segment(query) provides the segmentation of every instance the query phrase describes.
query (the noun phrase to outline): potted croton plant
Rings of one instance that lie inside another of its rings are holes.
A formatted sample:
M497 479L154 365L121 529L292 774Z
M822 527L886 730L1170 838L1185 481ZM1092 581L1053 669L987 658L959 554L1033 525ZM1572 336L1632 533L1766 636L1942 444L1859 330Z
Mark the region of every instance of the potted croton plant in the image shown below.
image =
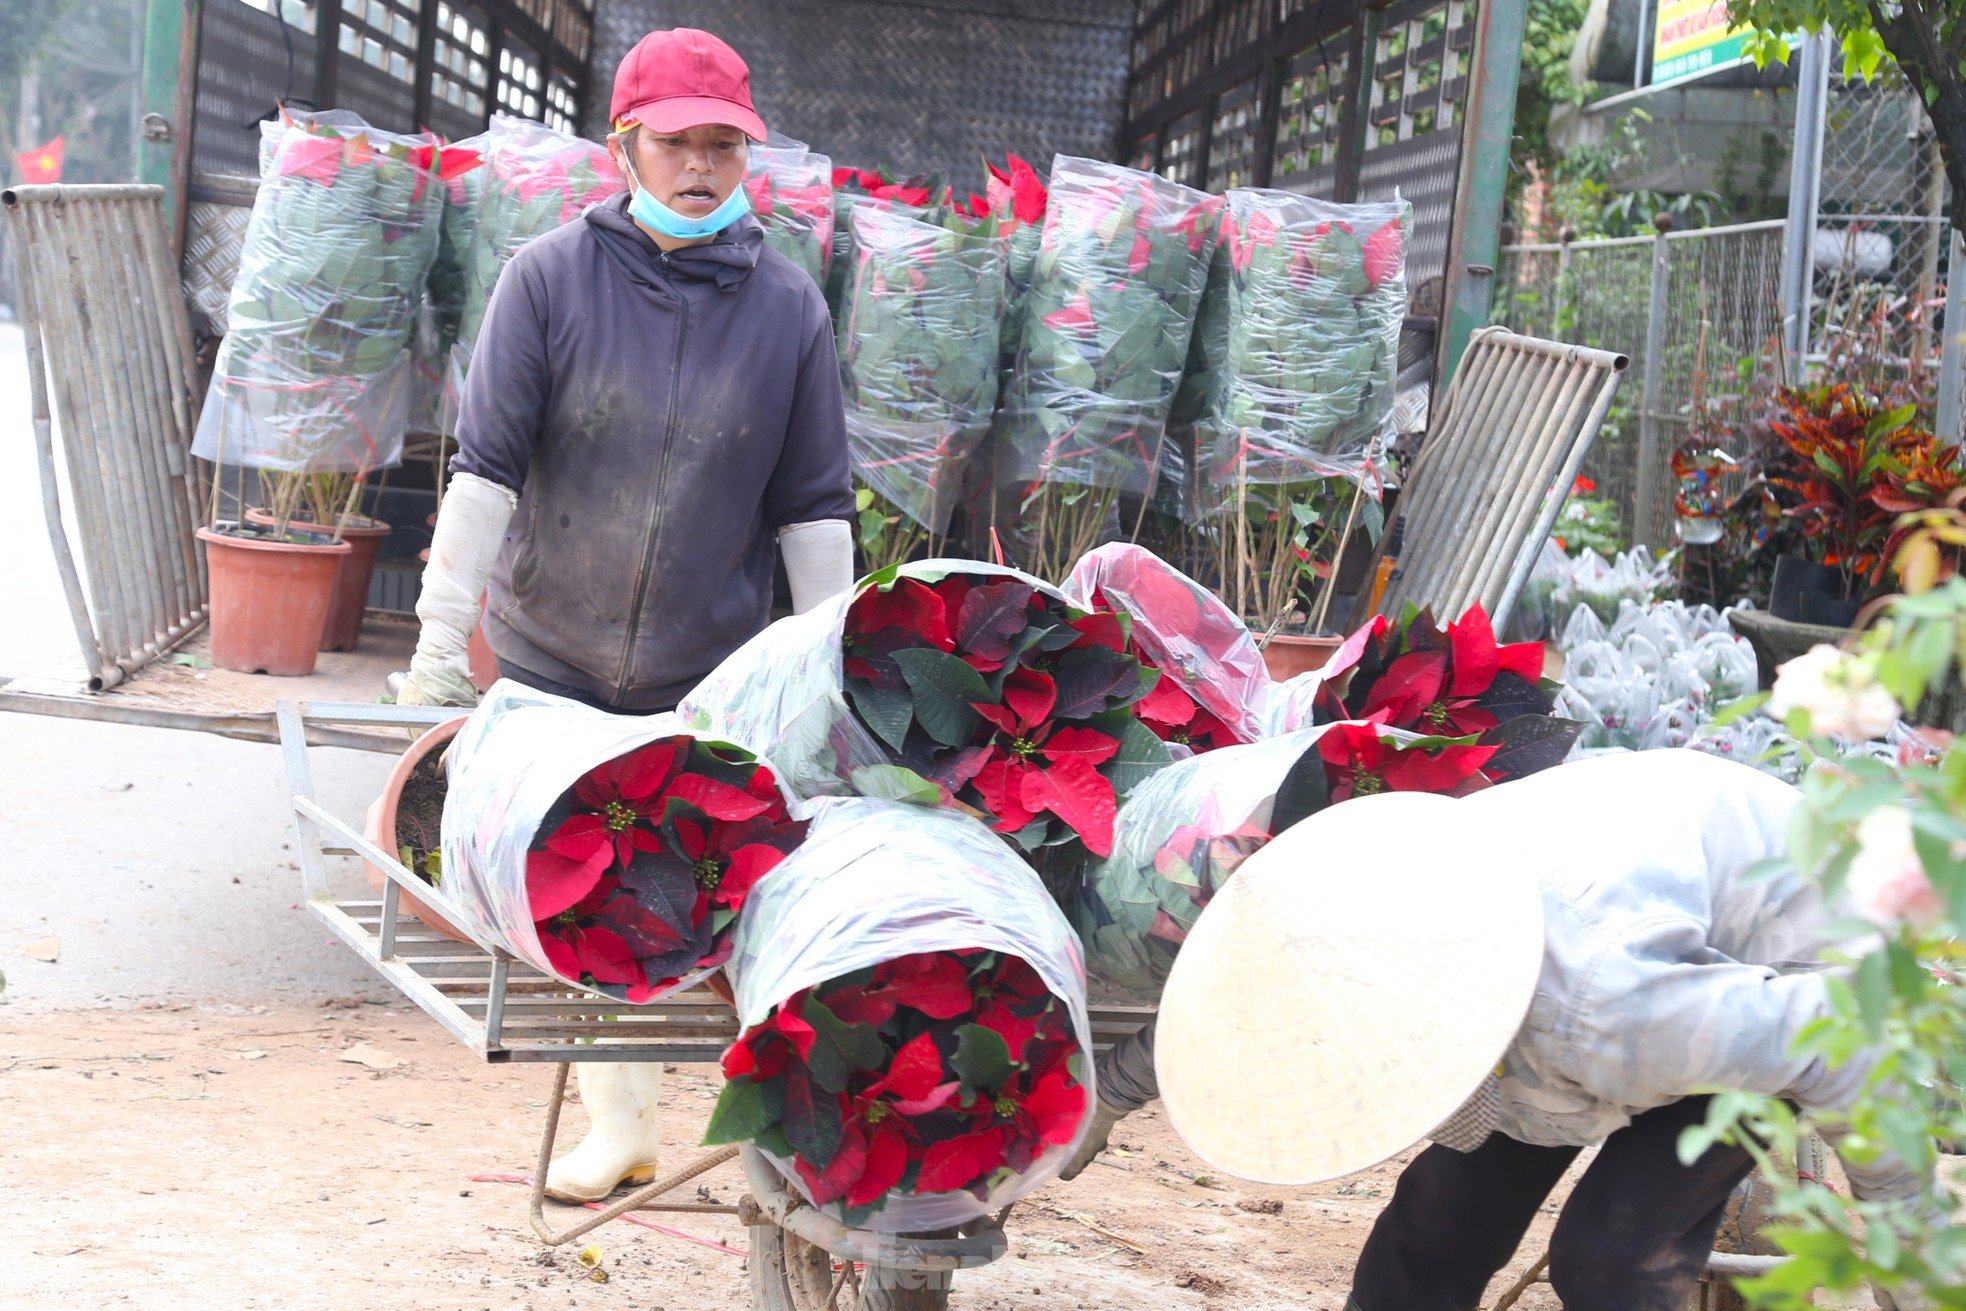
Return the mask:
M1848 383L1780 389L1754 481L1729 509L1729 532L1745 536L1747 544L1724 542L1731 550L1776 552L1767 611L1730 611L1729 622L1754 647L1765 685L1779 666L1813 646L1841 641L1867 601L1884 588L1886 571L1921 514L1950 504L1966 482L1960 451L1918 424L1913 404L1890 405Z
M1768 610L1777 619L1846 628L1878 582L1899 537L1899 517L1943 504L1963 480L1958 446L1944 444L1917 423L1913 404L1890 408L1842 383L1778 392L1779 413L1768 426L1778 444L1770 454L1767 483L1783 517L1798 526L1803 554L1778 558Z

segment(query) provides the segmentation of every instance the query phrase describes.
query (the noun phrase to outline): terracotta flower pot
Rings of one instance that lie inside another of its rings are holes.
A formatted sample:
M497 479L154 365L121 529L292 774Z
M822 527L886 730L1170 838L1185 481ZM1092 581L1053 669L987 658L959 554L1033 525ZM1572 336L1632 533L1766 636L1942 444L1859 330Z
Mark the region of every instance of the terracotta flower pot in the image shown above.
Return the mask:
M381 793L368 809L364 831L365 836L387 851L399 848L398 825L399 807L404 790L419 765L433 753L441 752L457 734L467 717L461 716L433 727L417 739L397 762ZM470 942L469 938L406 889L399 889L399 907L442 936L460 942ZM384 872L372 864L364 864L371 890L381 895L388 881Z
M235 536L201 526L196 534L206 545L210 587L212 659L218 666L232 671L303 677L314 671L342 562L351 552L350 544L321 541L293 542Z
M473 630L468 642L467 655L469 676L473 684L480 693L487 691L500 677L498 662L485 634L482 616L488 604L488 598L481 598L481 620ZM419 559L427 565L429 558L429 548L419 551Z
M1340 636L1312 636L1277 634L1263 647L1263 655L1271 677L1279 683L1299 674L1323 668L1345 640Z
M342 525L342 540L352 548L337 579L334 598L320 649L339 651L355 650L358 641L375 564L381 543L392 531L391 526L381 521L358 516ZM330 531L310 521L293 520L288 525L291 532L328 536ZM256 526L273 527L278 521L264 509L248 509L246 520Z

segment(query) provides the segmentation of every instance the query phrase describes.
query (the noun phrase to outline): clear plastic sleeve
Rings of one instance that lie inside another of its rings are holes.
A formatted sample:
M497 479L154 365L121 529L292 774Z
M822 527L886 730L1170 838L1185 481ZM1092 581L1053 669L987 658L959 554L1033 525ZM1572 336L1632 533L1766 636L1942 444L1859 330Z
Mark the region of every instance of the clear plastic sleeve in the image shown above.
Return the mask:
M1112 856L1092 867L1078 908L1078 927L1091 976L1141 1002L1156 1002L1174 957L1206 905L1241 862L1271 840L1276 798L1295 766L1313 751L1326 725L1251 744L1230 747L1179 762L1149 779L1120 808Z
M842 646L845 621L855 599L890 573L884 570L808 612L776 621L727 658L684 699L676 713L700 734L728 741L771 743L770 758L783 783L801 797L856 795L892 799L914 797L925 784L916 774L893 763L892 753L856 718L845 698ZM1069 601L1061 591L1025 573L976 561L932 560L897 566L892 575L932 582L956 573L1018 579L1057 601Z
M834 219L830 260L827 265L824 286L826 300L836 324L842 317L852 263L850 257L852 229L851 212L856 205L869 203L918 216L930 198L926 188L891 182L878 170L836 167L833 172L833 207ZM910 203L904 203L898 195L905 192Z
M1710 721L1730 702L1753 693L1759 675L1750 645L1733 634L1723 615L1708 606L1690 606L1678 601L1643 606L1621 593L1617 594L1621 605L1608 627L1590 603L1576 604L1563 626L1560 645L1565 661L1563 694L1557 712L1585 723L1577 748L1582 753L1607 749L1645 750L1689 746L1748 759L1760 754L1762 730L1716 728ZM1592 556L1571 562L1573 569L1595 580L1607 567ZM1640 568L1633 577L1650 576Z
M852 206L852 263L839 331L850 455L858 479L935 535L946 534L952 509L961 501L966 463L988 431L997 393L997 333L1005 284L1004 243L993 235L970 232L960 218L943 224L866 204Z
M1554 593L1568 574L1569 558L1555 541L1546 539L1539 552L1537 560L1504 628L1503 639L1508 642L1544 641L1552 638L1559 619L1554 603Z
M1264 736L1263 703L1274 685L1262 655L1246 625L1214 594L1144 547L1115 542L1086 553L1073 568L1062 589L1080 608L1091 609L1094 595L1133 618L1133 638L1164 677L1175 677L1196 701L1247 742Z
M1078 939L1035 873L1006 844L974 820L945 811L866 799L830 799L816 803L804 843L755 888L740 920L728 969L741 1024L748 1027L764 1021L779 1002L830 979L909 954L980 947L1019 957L1032 967L1066 1007L1082 1053L1092 1051L1083 957ZM981 1201L967 1192L893 1196L868 1224L881 1233L918 1232L952 1227L1016 1201L1054 1178L1090 1124L1087 1115L1071 1145L1050 1148L1024 1173L1008 1179ZM1095 1073L1090 1058L1080 1060L1076 1073L1092 1104ZM810 1196L790 1162L768 1157L800 1193Z
M437 249L429 272L416 337L417 388L412 402L411 431L454 434L457 397L449 385L451 352L456 343L467 298L469 280L466 267L483 187L483 158L488 138L482 134L444 145L441 155L444 198Z
M1207 360L1206 396L1195 436L1209 471L1200 483L1219 508L1232 490L1363 475L1370 451L1391 442L1400 331L1405 312L1404 233L1411 210L1402 202L1343 205L1275 190L1237 189L1227 193L1223 225L1224 283L1219 360Z
M520 246L577 218L588 205L602 202L626 188L604 146L536 123L500 115L494 117L486 138L484 167L467 177L477 177L480 190L476 220L465 263L466 295L452 360L452 370L459 380L465 371L499 273Z
M1060 155L1054 160L1048 208L995 436L1001 478L1008 481L1066 483L1149 495L1157 480L1170 409L1186 362L1191 331L1200 305L1221 207L1221 199L1121 165Z
M540 826L560 798L588 771L638 748L673 737L689 737L757 755L752 749L688 730L676 715L616 715L503 680L491 687L447 751L448 784L442 820L442 893L458 914L457 925L482 942L502 948L574 989L585 985L554 970L535 932L527 884L528 855ZM682 977L668 992L691 986L712 971L701 968ZM781 781L781 793L795 815L803 811Z
M1579 604L1588 606L1605 625L1613 623L1626 601L1644 608L1672 586L1672 554L1657 559L1642 545L1621 553L1609 562L1587 547L1571 562L1567 575L1559 582L1551 597L1557 614L1570 614Z
M766 243L800 266L823 289L832 255L835 218L831 160L799 143L789 142L751 146L749 171L745 184L753 211L764 230Z
M1225 245L1218 243L1211 259L1202 302L1197 314L1184 372L1171 407L1168 436L1161 449L1160 468L1154 497L1156 508L1190 525L1200 520L1203 504L1201 477L1209 449L1200 439L1200 426L1207 417L1209 402L1227 352L1228 304L1228 257ZM1211 493L1206 502L1212 507L1219 497Z
M444 193L434 170L437 138L383 133L346 111L314 115L295 114L262 124L261 179L228 304L228 323L194 441L193 453L214 463L285 472L358 472L398 463L408 422L415 371L410 344L439 233Z

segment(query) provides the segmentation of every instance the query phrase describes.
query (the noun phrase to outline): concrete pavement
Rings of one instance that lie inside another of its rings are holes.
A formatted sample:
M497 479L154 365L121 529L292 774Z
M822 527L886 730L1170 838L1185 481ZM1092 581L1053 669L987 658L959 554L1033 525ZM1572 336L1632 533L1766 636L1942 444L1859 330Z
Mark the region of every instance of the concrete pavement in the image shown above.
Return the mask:
M186 733L0 713L0 968L9 983L0 1004L36 1009L167 1000L254 1001L340 995L382 996L385 988L302 910L278 748ZM0 323L0 663L0 674L18 673L74 650L75 638L43 523L20 328ZM387 774L389 760L381 755L325 750L316 753L317 792L337 813L358 816ZM51 938L60 942L57 962L35 961L28 951Z

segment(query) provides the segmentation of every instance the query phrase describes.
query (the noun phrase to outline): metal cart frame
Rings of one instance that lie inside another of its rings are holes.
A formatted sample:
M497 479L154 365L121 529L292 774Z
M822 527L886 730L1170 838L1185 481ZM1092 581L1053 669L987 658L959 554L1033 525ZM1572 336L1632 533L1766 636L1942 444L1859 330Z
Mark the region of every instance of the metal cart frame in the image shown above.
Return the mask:
M555 1063L558 1067L531 1183L529 1211L533 1231L548 1245L561 1245L633 1210L708 1213L735 1217L751 1229L754 1302L769 1311L831 1311L850 1288L861 1311L941 1307L954 1271L991 1264L1008 1250L1002 1227L1010 1208L949 1233L926 1236L887 1235L848 1228L805 1203L782 1184L774 1168L748 1146L716 1149L557 1231L546 1218L544 1182L552 1158L572 1062L716 1062L738 1031L736 1015L706 988L693 988L641 1006L578 993L493 945L445 938L400 911L405 890L455 924L463 921L445 895L316 800L309 747L312 742L385 742L389 731L419 732L459 716L455 709L282 701L275 716L290 790L306 909L389 983L488 1064ZM734 1204L665 1200L664 1196L732 1158L741 1159L749 1191ZM329 857L358 857L387 876L381 897L335 898L329 887ZM1151 1006L1099 1006L1091 1011L1096 1048L1125 1038L1152 1017Z

